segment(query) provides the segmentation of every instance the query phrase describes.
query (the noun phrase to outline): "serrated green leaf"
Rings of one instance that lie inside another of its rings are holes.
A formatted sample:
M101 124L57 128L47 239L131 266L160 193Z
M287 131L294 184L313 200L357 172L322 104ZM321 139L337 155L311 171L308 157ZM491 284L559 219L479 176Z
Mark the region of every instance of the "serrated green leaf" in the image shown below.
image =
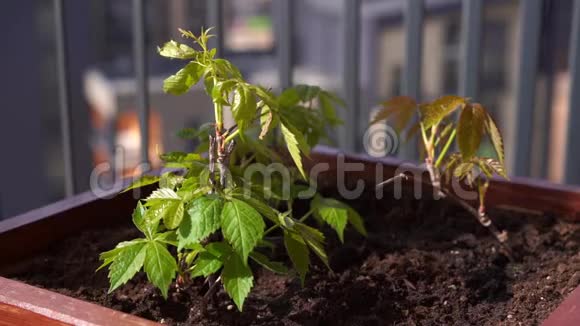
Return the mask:
M321 92L319 96L320 105L320 109L323 116L328 123L332 126L341 125L343 122L338 116L330 98L326 92Z
M146 200L146 205L148 208L144 216L145 221L151 226L151 230L155 230L160 220L163 220L166 227L173 229L177 227L183 218L184 212L184 204L182 200L176 192L169 188L159 188L150 195Z
M147 210L144 215L144 219L147 224L149 229L150 229L152 234L156 233L158 228L159 223L166 214L170 207L176 203L179 203L179 201L174 202L172 201L158 201L155 205L151 205Z
M239 311L242 311L244 302L248 295L253 285L253 274L249 267L244 263L243 259L233 252L225 259L223 269L221 275L226 292L233 300Z
M474 103L466 106L461 112L457 129L457 141L462 156L464 160L468 160L475 155L479 147L483 133L486 115L485 111L481 105Z
M216 59L214 59L212 63L219 74L220 74L226 78L230 78L239 79L242 77L241 73L236 66L233 65L230 61L220 58Z
M290 125L286 125L285 123L281 123L281 131L289 152L296 166L305 180L307 177L303 167L302 160L301 152L307 155L310 150L308 145L302 134L297 130Z
M229 105L228 101L229 95L237 82L236 80L226 80L224 81L219 81L215 83L211 93L212 100L216 103L220 103L224 105Z
M169 231L161 233L157 233L153 238L154 241L158 241L158 242L170 245L177 247L177 236L176 231L172 230L173 231Z
M347 106L346 102L341 98L334 93L333 92L325 91L324 90L320 92L323 94L331 100L336 104L344 108Z
M492 158L474 158L475 163L483 170L485 170L490 171L485 175L490 176L494 173L495 173L502 177L507 179L508 177L504 168L504 165L498 161Z
M224 261L227 256L234 250L232 248L228 243L224 242L213 242L206 245L205 250L208 252Z
M245 196L244 194L238 193L233 194L234 197L243 201L247 203L258 211L258 212L271 221L275 223L277 222L277 213L267 204L261 200L257 198L249 196Z
M204 162L205 160L200 154L196 153L172 152L171 152L160 155L160 159L164 162L164 168L190 168L195 163Z
M271 91L266 89L263 87L254 85L250 85L254 90L256 94L267 107L273 108L277 107L277 104L276 97Z
M367 232L362 218L358 212L351 207L349 205L347 209L348 211L348 219L349 223L353 226L355 230L364 236L367 236Z
M185 93L194 85L199 81L202 76L204 72L204 68L196 62L190 62L183 68L179 70L176 74L172 75L164 80L163 87L164 92L169 94L176 95L180 95Z
M254 251L250 254L250 258L263 267L275 273L281 274L285 274L289 271L288 270L284 264L280 262L274 262L269 260L268 257L258 252Z
M256 114L257 108L256 100L255 95L250 88L244 85L240 85L234 93L234 98L233 103L231 107L234 119L241 133L249 126L253 119Z
M300 96L296 88L292 87L284 90L277 99L277 102L279 106L286 107L291 107L296 105L301 101Z
M263 236L265 225L261 215L250 205L238 199L233 198L225 203L221 215L221 224L223 236L232 246L235 252L237 252L242 259L246 264L248 256L253 250L258 242Z
M172 172L167 172L163 173L159 181L159 187L164 188L169 188L174 190L184 181L184 177L180 175L176 174Z
M206 251L207 252L200 252L195 262L195 266L193 268L191 272L191 277L195 278L201 276L206 277L217 272L222 267L223 263L219 258L210 253Z
M111 264L123 249L126 247L145 242L146 239L139 238L141 239L136 239L129 241L125 241L118 243L114 249L104 252L99 255L99 260L103 261L102 265L98 267L96 271L98 271L103 268Z
M499 129L493 119L490 115L486 113L485 122L485 128L490 137L491 141L493 145L499 161L503 167L504 163L504 151L503 140ZM504 168L505 171L505 165Z
M279 119L272 111L269 106L265 105L264 104L260 117L261 131L259 137L259 139L263 140L266 135L274 128L279 124Z
M284 231L284 243L288 254L292 263L300 278L302 284L304 287L304 281L310 265L309 251L305 241L300 235L286 231Z
M320 196L316 196L311 202L311 208L314 212L314 215L329 224L336 232L341 242L344 242L344 229L347 223L349 214L348 207L344 203L332 198L324 198Z
M174 278L177 271L177 264L174 258L165 247L165 246L156 241L149 241L145 247L146 249L146 254L144 262L144 270L150 282L159 288L164 298L167 298L169 287Z
M146 201L148 205L154 205L160 202L170 200L176 201L180 201L181 199L175 191L171 189L167 188L159 188L151 193L151 195L146 198L145 201Z
M308 246L320 259L330 270L330 268L327 255L324 249L324 235L319 231L302 223L295 223L294 228L298 234L302 237Z
M132 216L132 220L135 226L149 239L152 237L155 232L156 226L154 229L150 222L151 221L146 220L145 215L147 211L140 201L138 201L137 205L133 212Z
M196 51L190 47L184 44L181 44L172 40L166 43L160 48L158 48L158 53L162 56L170 58L185 59L194 59L196 56Z
M137 242L132 244L123 246L117 253L109 269L109 273L110 287L108 292L110 293L129 280L140 270L144 263L146 255L146 242Z
M122 191L122 193L126 192L132 189L138 188L156 183L158 182L160 178L156 176L144 175L138 179L132 182L131 185L126 188Z
M319 86L307 85L304 84L300 84L295 86L292 88L296 89L298 95L301 101L305 102L310 101L314 99L320 95L322 90Z
M280 110L281 119L288 129L304 140L304 144L308 145L305 153L309 150L309 146L313 146L317 144L322 136L326 136L326 129L327 125L323 117L318 110L311 109L300 105L285 109Z
M453 172L454 176L461 179L471 172L475 165L471 162L462 162L464 163L459 163Z
M397 131L400 132L405 128L415 113L416 112L417 104L414 99L406 96L397 96L387 101L382 104L383 108L377 113L371 123L372 124L376 123L380 121L390 119L394 121L394 124Z
M467 99L462 97L451 95L447 95L441 97L430 103L421 104L419 108L421 115L421 120L423 124L425 129L429 129L434 125L440 123L443 119L456 110L466 104Z
M182 248L188 244L199 242L218 230L220 226L221 214L223 206L223 201L218 195L207 195L194 199L191 203L186 217L178 230L179 244L179 248Z
M173 202L167 206L167 209L163 217L163 222L167 229L172 230L177 228L180 224L183 219L185 210L183 200L178 202Z

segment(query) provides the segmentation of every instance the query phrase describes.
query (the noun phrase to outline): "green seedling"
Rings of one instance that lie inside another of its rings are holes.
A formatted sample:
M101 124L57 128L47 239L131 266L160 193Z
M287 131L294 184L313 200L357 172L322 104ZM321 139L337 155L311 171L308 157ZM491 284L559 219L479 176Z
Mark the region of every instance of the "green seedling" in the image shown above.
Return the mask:
M509 256L511 256L509 248L505 244L508 237L506 231L500 232L494 225L486 212L485 199L491 177L495 174L508 179L504 163L504 152L502 136L496 124L486 109L480 103L473 103L467 98L456 96L444 96L428 103L419 104L410 97L399 96L385 102L382 109L378 112L371 124L390 119L399 133L406 132L407 139L420 132L421 144L420 148L429 176L429 181L435 191L435 195L440 198L448 198L463 207L491 232ZM479 206L477 210L451 191L451 183L454 178L464 182L468 185L477 189ZM485 135L488 137L495 153L495 157L482 157L477 155ZM403 173L377 185L381 187L400 178L410 178ZM413 117L418 115L417 121L413 123ZM452 148L458 148L458 152L452 152Z
M101 254L102 267L109 267L110 291L116 290L142 270L166 299L171 284L185 288L195 277L207 278L207 300L221 284L240 311L254 283L253 269L260 266L277 273L296 272L303 284L311 262L311 256L317 257L328 267L328 259L324 249L325 237L321 231L304 223L311 216L334 229L342 242L345 228L349 224L362 234L366 234L362 219L357 212L343 202L316 194L310 198L310 210L302 216L294 216L293 207L301 192L311 184L301 160L321 139L328 138L329 129L341 123L334 108L343 102L332 94L315 86L300 85L284 90L279 96L266 88L248 83L237 68L229 61L215 57L216 50L208 48L209 30L202 30L200 35L181 30L182 35L190 44L171 41L159 48L159 55L186 61L185 66L165 80L163 88L166 93L177 95L185 93L199 83L213 102L215 120L196 129L187 129L180 132L180 136L197 141L198 147L192 153L174 152L160 155L165 167L178 170L155 176L145 176L133 183L127 190L159 182L159 188L146 198L139 201L133 213L133 223L144 235L140 238L120 243L113 249ZM293 266L291 271L283 263L271 261L268 255L275 243L271 237L277 235L284 245ZM233 118L233 125L227 126L224 116L228 110ZM284 168L272 173L271 167ZM288 160L293 166L286 169ZM272 144L285 144L285 148Z

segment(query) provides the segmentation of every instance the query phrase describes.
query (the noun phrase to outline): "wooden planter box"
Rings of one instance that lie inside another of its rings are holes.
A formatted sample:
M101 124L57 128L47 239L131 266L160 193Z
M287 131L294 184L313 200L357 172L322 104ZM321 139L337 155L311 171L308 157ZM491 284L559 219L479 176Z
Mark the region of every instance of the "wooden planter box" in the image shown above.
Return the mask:
M128 220L137 201L130 192L118 195L112 199L100 199L88 192L0 222L0 271L9 270L12 263L34 255L50 244L87 228L112 226ZM155 325L156 323L147 320L15 281L0 277L0 325L22 324L41 325ZM515 178L510 181L493 180L488 197L489 206L499 206L510 209L556 213L563 218L580 221L580 189L571 187L555 185L528 179ZM367 187L375 184L375 174L378 169L385 179L394 175L401 161L389 158L375 159L360 155L342 155L339 151L321 146L311 155L311 161L307 162L308 169L316 163L328 163L328 169L319 175L319 187L334 185L339 170L337 162L362 163L362 171L347 172L345 176L346 184L353 184L358 180L365 180ZM580 287L577 287L548 318L542 325L580 325ZM146 196L153 188L144 188L141 196ZM109 215L105 212L116 212Z

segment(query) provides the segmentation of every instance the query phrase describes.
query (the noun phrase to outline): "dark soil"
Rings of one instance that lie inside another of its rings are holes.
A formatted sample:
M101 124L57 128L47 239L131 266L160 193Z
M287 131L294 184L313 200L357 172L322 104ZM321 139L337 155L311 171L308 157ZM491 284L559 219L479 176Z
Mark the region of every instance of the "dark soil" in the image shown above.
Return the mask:
M495 210L490 213L498 226L511 232L509 242L516 260L511 263L498 249L498 245L474 219L459 208L450 206L446 202L429 200L416 201L405 199L399 201L384 199L379 202L367 198L351 203L365 215L370 237L364 239L351 232L346 233L346 244L340 247L335 236L328 232L328 250L334 272L329 271L319 264L313 267L303 289L295 277L276 275L256 267L255 285L242 313L238 313L222 289L218 293L217 306L210 305L207 315L201 313L201 298L205 289L201 280L184 289L172 288L167 302L141 275L108 296L106 271L94 272L98 265L98 253L112 248L117 242L139 236L130 226L106 230L93 230L65 240L41 255L24 263L8 277L167 324L198 325L531 325L538 325L580 282L580 225L561 222L549 215L535 215Z

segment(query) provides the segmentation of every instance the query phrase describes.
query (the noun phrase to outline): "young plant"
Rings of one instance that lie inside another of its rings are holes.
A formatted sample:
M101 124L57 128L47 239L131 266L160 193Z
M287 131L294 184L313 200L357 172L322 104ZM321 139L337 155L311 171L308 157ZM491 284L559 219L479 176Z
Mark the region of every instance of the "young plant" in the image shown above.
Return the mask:
M469 99L457 96L444 96L428 103L418 104L412 98L402 96L386 101L383 105L383 109L378 112L371 124L388 119L392 119L399 133L407 128L407 138L420 132L422 143L422 153L432 186L437 197L450 199L464 208L474 216L484 227L488 228L509 256L510 249L504 244L507 239L507 235L505 231L500 232L493 224L486 212L485 205L485 197L489 184L489 179L495 174L507 179L504 158L503 140L500 131L486 109L480 103L472 103ZM453 177L473 187L477 188L479 205L477 210L455 194L449 189ZM488 135L495 152L496 158L477 156L484 135ZM378 185L383 186L399 178L409 178L404 174L400 174ZM412 126L408 126L416 113L419 119ZM460 152L450 152L455 143Z
M177 280L177 286L186 287L194 278L203 277L208 279L205 298L212 298L217 285L221 283L240 311L253 285L252 266L258 265L277 273L289 273L283 263L270 261L265 250L274 245L268 237L278 232L302 284L309 269L311 252L328 266L323 232L304 223L311 215L324 222L336 231L342 242L345 225L350 224L362 234L366 233L361 217L348 205L337 200L323 197L311 188L302 163L302 155L308 155L310 148L327 136L328 128L341 123L335 112L335 105L342 102L333 95L317 87L301 85L287 89L278 96L265 88L246 82L238 69L227 60L215 57L215 50L207 47L208 29L198 35L181 30L182 36L192 41L192 46L171 41L159 48L160 56L188 61L182 69L164 81L164 92L176 95L183 94L201 81L214 105L215 121L196 129L187 129L180 132L181 137L199 140L196 150L190 153L174 152L160 155L165 167L175 169L160 176L145 176L133 183L127 190L158 182L160 187L138 203L133 213L133 222L144 237L120 243L113 249L101 254L102 267L109 266L110 292L124 284L142 269L166 299L172 281ZM294 216L293 203L310 190L310 210L302 216ZM294 167L286 169L284 155L271 142L285 142ZM231 112L235 124L227 126L224 117L226 109Z

